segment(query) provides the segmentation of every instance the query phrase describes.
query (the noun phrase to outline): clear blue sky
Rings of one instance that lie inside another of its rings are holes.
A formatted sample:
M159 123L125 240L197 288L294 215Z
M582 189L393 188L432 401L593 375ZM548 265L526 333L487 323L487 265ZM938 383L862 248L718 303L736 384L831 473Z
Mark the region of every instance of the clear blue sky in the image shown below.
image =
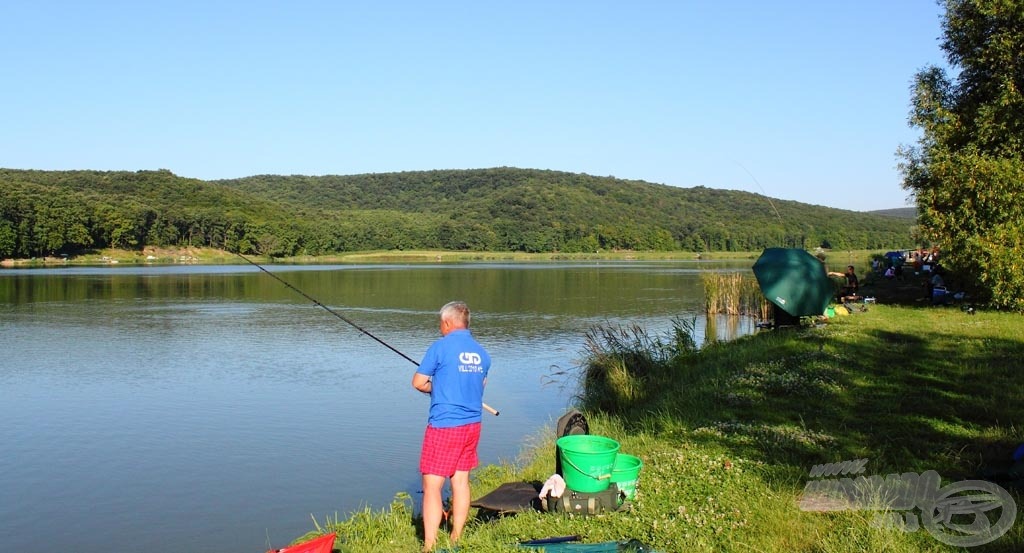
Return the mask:
M33 169L168 170L183 176L212 180L262 174L318 175L505 166L570 171L666 184L742 190L814 204L860 210L906 206L895 154L898 145L915 143L919 132L907 126L912 77L924 65L945 63L939 46L941 9L933 0L795 1L422 1L129 1L5 2L0 14L0 167Z

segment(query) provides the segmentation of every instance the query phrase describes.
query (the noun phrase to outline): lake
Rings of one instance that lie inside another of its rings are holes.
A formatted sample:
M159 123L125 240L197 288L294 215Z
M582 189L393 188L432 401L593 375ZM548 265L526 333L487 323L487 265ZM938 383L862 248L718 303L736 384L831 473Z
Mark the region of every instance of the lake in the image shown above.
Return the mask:
M282 546L313 528L311 519L387 506L397 492L409 492L419 506L418 452L430 400L410 387L415 365L252 266L191 266L0 269L0 534L11 551L255 553ZM450 299L465 299L473 312L471 329L494 358L484 401L502 412L498 418L485 414L480 452L482 464L511 461L573 404L577 363L587 330L597 324L639 324L655 334L670 330L672 318L695 318L703 303L700 272L749 270L750 262L648 262L397 264L313 266L267 265L268 270L417 362L437 334L437 310ZM698 341L702 340L703 317L697 317Z

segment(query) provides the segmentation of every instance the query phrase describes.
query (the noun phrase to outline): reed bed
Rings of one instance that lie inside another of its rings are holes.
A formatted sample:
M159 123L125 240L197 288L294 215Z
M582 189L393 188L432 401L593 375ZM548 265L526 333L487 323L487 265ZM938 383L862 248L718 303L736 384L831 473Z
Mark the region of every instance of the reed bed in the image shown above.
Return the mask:
M770 304L764 297L756 280L753 275L739 272L733 273L719 273L707 272L702 275L702 282L705 292L705 312L709 315L732 315L758 317L761 321L770 318Z
M628 406L642 403L651 388L651 382L663 376L671 365L672 360L684 357L698 351L694 335L696 320L672 319L673 328L663 336L650 335L646 329L636 324L624 325L599 325L591 328L586 334L583 354L579 401L582 406L595 410L622 411Z

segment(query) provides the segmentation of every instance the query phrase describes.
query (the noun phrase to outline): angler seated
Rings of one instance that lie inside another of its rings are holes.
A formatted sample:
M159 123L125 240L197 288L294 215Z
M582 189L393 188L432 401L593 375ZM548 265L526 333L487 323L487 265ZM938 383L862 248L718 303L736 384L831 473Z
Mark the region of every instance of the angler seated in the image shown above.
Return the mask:
M855 301L861 299L858 295L859 280L855 273L854 266L849 264L845 273L829 272L828 276L841 277L845 278L845 282L838 292L836 298L840 303L844 303L848 301Z

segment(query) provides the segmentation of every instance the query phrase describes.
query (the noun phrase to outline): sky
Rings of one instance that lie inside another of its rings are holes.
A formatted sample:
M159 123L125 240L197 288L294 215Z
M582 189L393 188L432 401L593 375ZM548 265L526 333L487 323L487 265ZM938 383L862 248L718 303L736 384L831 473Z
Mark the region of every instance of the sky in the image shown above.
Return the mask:
M940 44L942 8L933 0L791 1L687 0L403 1L66 1L6 1L0 9L0 167L49 170L169 170L181 176L210 180L265 174L334 175L509 166L583 173L677 186L743 190L782 199L859 211L908 206L898 167L897 147L916 144L920 132L907 124L914 73L929 65L945 66Z

